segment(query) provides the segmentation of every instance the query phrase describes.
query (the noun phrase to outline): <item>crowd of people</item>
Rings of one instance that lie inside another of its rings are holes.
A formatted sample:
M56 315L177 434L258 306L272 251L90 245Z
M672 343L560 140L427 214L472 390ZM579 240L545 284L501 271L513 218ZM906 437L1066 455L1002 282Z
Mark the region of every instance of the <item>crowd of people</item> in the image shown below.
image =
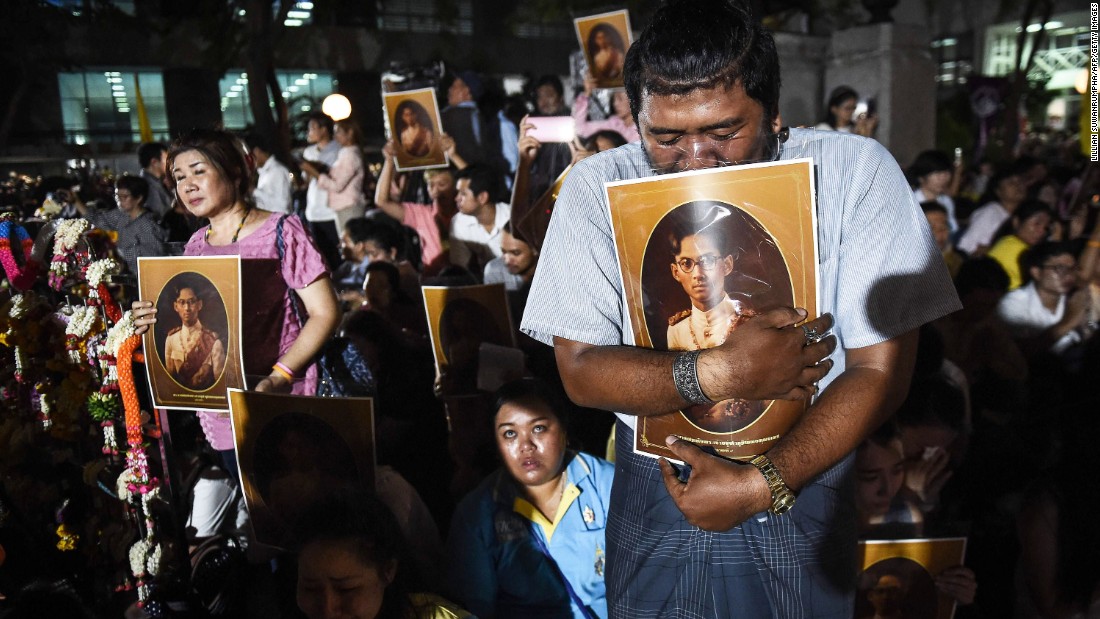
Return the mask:
M226 616L398 618L676 616L791 616L851 608L851 588L830 581L856 548L844 532L845 479L855 476L854 523L863 540L967 535L967 560L932 576L938 589L971 617L1092 617L1100 604L1099 537L1086 519L1096 504L1095 397L1088 379L1100 370L1100 175L1065 144L1025 140L1014 160L966 164L959 155L927 150L902 170L873 139L877 120L848 86L833 90L817 128L792 128L774 159L818 140L823 298L828 316L797 330L802 314L766 312L713 349L751 378L723 379L699 352L643 352L621 346L621 285L607 223L590 202L606 181L767 158L755 131L778 136L778 59L769 35L723 0L692 8L673 0L625 56L626 89L610 94L610 109L596 111L596 78L590 77L570 107L555 75L530 81L522 114L481 108L486 78L468 69L451 74L439 137L449 167L399 173L394 148L426 153L433 136L430 119L406 106L374 177L358 124L313 112L299 161L278 161L270 137L196 128L169 145L143 144L137 154L143 172L114 179L113 200L90 187L54 191L63 213L114 233L116 253L133 275L140 256L237 256L279 263L264 302L276 307L260 330L278 346L242 345L254 390L312 395L318 388L317 356L334 336L346 336L366 361L375 408L378 470L373 489L343 484L298 515L290 555L252 543L238 473L232 424L225 413L179 413L177 451L162 464L178 467L187 500L179 509L191 550L225 538L248 550L239 575L216 586ZM631 453L630 418L718 400L810 396L822 393L799 426L767 455L800 502L790 513L758 490L775 479L674 441L671 446L692 473ZM463 372L435 372L421 286L503 283L526 375L491 392L478 388L476 350ZM541 143L531 135L532 117L573 115L577 134L571 142ZM183 365L203 339L194 319L173 336L173 356ZM159 320L153 302L123 288L139 334ZM174 300L180 315L201 311L200 291L183 286ZM781 359L789 349L801 351L802 364L739 360L745 351ZM688 49L673 44L688 25L706 33ZM712 267L700 257L679 265L686 278ZM710 127L729 107L741 126ZM713 143L705 157L672 142ZM699 362L684 383L668 368ZM740 65L744 52L763 64L751 73ZM308 471L325 454L297 455ZM679 54L707 58L686 68ZM809 332L834 333L811 346Z

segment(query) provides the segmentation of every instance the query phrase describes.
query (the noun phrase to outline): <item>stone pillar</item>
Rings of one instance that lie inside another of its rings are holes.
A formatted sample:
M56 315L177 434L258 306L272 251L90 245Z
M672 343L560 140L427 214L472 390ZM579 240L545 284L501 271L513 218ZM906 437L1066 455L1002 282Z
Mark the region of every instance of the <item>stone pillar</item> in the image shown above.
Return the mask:
M826 37L813 36L783 32L775 32L774 36L780 61L782 80L780 99L780 111L784 127L814 126L819 120L826 60L830 40Z
M824 90L818 106L822 107L829 92L838 85L849 85L864 97L876 99L879 124L875 136L895 157L904 169L919 152L933 147L935 138L936 84L935 80L936 66L931 56L927 31L915 26L883 23L852 28L834 32L831 38L831 51L826 65Z

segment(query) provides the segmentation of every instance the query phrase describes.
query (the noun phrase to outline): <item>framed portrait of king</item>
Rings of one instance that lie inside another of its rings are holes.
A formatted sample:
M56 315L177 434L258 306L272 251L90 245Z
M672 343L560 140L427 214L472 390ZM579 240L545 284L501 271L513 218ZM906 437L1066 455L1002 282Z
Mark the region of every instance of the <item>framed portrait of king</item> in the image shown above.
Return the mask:
M859 541L860 571L853 618L898 616L910 619L952 619L956 609L956 601L936 587L935 578L946 569L963 564L967 542L965 537L951 538Z
M157 321L144 335L145 364L155 407L174 409L228 411L227 389L245 387L240 328L241 304L241 262L238 256L216 257L139 257L139 298L151 300L157 309Z
M680 173L609 183L605 187L628 316L628 336L634 345L659 350L702 350L722 345L735 330L761 313L779 307L803 307L812 318L818 314L816 216L813 165L809 158ZM698 405L656 416L637 418L634 451L648 456L676 459L664 441L670 434L729 458L746 459L764 452L794 424L808 405L802 401L755 401L732 399L709 405Z

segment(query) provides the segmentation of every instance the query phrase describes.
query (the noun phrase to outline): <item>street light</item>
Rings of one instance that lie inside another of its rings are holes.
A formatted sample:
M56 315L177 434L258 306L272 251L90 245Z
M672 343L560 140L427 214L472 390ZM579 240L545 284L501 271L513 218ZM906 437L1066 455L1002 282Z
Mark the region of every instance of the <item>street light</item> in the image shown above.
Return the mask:
M348 118L351 114L352 109L350 101L343 94L331 94L324 99L322 103L322 111L335 121L339 121Z

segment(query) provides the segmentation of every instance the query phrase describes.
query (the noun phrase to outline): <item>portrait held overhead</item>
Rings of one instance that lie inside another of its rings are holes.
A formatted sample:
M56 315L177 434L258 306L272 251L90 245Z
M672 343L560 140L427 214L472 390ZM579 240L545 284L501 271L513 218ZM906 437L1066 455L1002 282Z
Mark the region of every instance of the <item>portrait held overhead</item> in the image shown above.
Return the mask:
M1081 69L1100 16L1068 1L1004 2L997 12L926 0L825 1L677 0L614 3L480 0L204 2L200 12L170 2L21 0L1 27L0 63L13 86L0 94L0 414L0 619L472 619L1100 619L1100 483L1100 391L1100 171L1097 82Z
M629 13L625 10L573 19L574 25L588 64L589 73L596 81L599 88L613 88L622 87L626 53L633 39L630 26Z
M395 155L397 170L402 171L446 167L449 162L447 149L443 143L443 129L440 123L440 115L434 88L385 93L383 97L386 122L396 149Z

